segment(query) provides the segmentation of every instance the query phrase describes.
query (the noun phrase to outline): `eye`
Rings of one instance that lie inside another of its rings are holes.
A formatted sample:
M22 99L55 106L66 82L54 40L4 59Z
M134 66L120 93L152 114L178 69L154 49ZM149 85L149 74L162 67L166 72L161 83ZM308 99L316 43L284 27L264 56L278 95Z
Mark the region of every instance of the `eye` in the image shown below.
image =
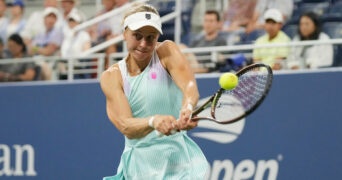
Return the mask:
M137 41L140 41L143 37L143 35L138 33L134 33L133 35Z
M155 38L155 36L154 35L150 35L146 37L146 41L149 42L153 42Z

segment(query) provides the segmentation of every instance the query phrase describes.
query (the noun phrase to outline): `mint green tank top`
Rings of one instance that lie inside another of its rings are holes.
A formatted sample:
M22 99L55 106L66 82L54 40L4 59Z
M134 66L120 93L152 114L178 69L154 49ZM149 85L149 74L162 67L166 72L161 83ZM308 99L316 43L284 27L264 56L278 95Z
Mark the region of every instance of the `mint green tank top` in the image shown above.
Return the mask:
M185 131L173 135L160 137L155 133L157 132L153 131L149 134L141 139L129 139L125 136L125 146L117 172L117 175L103 178L105 180L125 179L134 180L148 179L153 180L181 179L190 180L201 180L205 178L205 174L208 168L208 164L206 159L198 145L188 137ZM146 117L158 114L161 115L172 115L177 119L180 111L182 99L182 93L169 74L162 65L155 51L149 64L142 73L137 76L132 77L127 73L126 59L120 60L119 65L124 85L124 91L132 110L134 117Z

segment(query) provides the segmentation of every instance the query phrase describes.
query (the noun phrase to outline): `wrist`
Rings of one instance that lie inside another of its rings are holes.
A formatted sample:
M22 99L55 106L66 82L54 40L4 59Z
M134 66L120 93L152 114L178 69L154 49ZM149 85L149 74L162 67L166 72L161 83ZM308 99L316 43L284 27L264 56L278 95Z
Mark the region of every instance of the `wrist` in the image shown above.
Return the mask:
M193 105L190 103L188 103L186 107L186 109L191 110L189 111L193 111Z
M150 127L152 128L155 129L154 126L154 116L152 116L148 121L149 128Z

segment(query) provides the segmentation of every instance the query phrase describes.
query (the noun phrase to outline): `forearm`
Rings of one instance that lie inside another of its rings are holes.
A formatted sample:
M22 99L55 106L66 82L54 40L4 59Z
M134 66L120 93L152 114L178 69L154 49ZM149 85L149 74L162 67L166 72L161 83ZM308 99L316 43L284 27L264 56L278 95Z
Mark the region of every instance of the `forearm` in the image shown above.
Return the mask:
M149 133L155 129L150 126L149 125L149 119L152 117L148 117L144 118L117 118L119 119L110 118L111 121L121 133L130 139L137 139L142 138L149 134Z
M196 80L191 80L185 87L183 91L183 99L182 106L184 107L188 107L189 105L187 104L189 104L193 107L195 107L197 104L199 98L199 94L196 83L194 81Z
M19 77L21 76L15 75L13 75L9 73L4 73L2 77L0 79L2 82L10 82L17 81L21 81L23 80Z

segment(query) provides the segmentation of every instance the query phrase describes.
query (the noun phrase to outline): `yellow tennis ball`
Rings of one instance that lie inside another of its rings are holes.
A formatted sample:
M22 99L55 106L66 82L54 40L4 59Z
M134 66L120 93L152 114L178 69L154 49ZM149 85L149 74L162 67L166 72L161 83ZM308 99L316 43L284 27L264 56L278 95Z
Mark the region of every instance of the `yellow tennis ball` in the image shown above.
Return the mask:
M238 84L238 77L233 73L224 73L220 76L219 80L219 84L221 87L222 88L226 90L230 90L235 88Z

